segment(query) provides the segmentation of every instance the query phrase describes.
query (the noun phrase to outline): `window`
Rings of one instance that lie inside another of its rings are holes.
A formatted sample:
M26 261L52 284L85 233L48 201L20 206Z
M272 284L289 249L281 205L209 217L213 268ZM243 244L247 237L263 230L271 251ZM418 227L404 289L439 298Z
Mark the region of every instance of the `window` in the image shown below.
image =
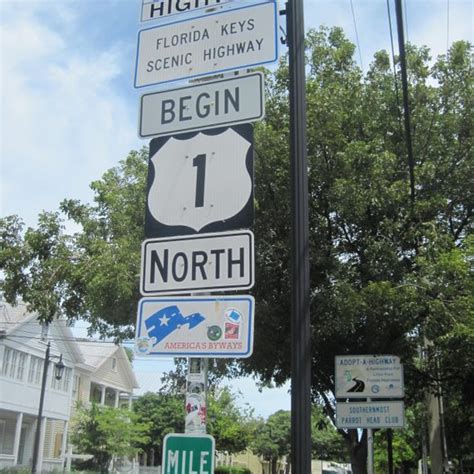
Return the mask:
M37 357L33 356L31 356L30 361L28 377L28 383L39 385L41 381L42 373L43 360Z
M114 358L112 360L112 369L113 371L117 371L117 360L118 359Z
M5 347L4 351L4 355L2 367L2 375L14 379L22 380L23 378L24 371L27 354L7 347Z
M12 349L5 347L4 350L3 360L2 371L2 375L8 376L10 369L12 353Z
M27 354L20 351L18 359L18 364L16 378L19 380L23 380L23 378Z
M68 392L69 388L72 371L71 369L66 367L63 374L62 382L62 390L66 392Z

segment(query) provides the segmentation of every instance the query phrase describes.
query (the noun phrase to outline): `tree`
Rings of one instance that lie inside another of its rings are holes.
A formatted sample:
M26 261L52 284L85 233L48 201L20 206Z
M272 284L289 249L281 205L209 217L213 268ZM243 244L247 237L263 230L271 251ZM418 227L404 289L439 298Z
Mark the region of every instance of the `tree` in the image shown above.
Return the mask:
M269 416L266 421L262 420L258 423L254 438L252 444L252 450L254 453L270 463L271 469L271 474L277 474L277 464L280 459L285 456L289 457L291 446L291 415L289 411L280 410Z
M81 453L93 455L93 467L97 467L103 473L109 472L110 464L114 457L131 457L140 451L139 446L148 440L147 434L149 427L147 423L139 422L135 414L126 409L120 409L98 405L94 403L88 408L80 407L73 423L71 441Z
M184 422L185 418L184 403L184 396L168 392L162 392L154 393L148 392L140 397L134 402L133 409L140 421L149 423L148 440L141 444L141 448L147 455L148 462L152 465L160 465L162 457L162 446L164 437L169 433L177 433L184 432Z
M253 429L252 410L242 410L237 404L237 395L232 393L228 387L220 388L216 387L208 392L207 421L207 431L215 438L217 450L233 454L241 452L245 450L249 444L253 434Z
M464 40L456 43L431 66L428 48L407 45L407 58L415 175L415 197L410 194L409 171L401 116L399 71L394 78L387 52L378 52L364 77L353 58L355 48L338 28L324 28L307 34L307 112L310 201L311 310L313 351L312 380L313 397L324 404L327 415L334 420L334 356L338 354L387 353L400 356L404 365L407 405L421 401L423 388L449 379L456 356L469 365L469 357L460 354L472 337L472 283L467 269L473 246L468 245L473 205L472 131L474 127L473 100L472 46ZM73 236L65 237L58 226L59 217L40 223L37 230L27 230L24 238L17 220L10 218L2 231L6 243L0 260L4 273L4 290L9 301L19 294L47 320L57 310L71 317L84 316L93 324L90 330L117 337L130 337L138 299L138 276L145 200L146 150L135 152L92 185L96 200L92 206L69 200L62 203L61 210L83 229ZM289 223L288 102L288 74L285 57L274 74L267 74L266 119L255 126L256 289L257 311L253 356L223 369L254 375L265 383L272 381L282 385L291 375L288 336L290 329ZM350 452L354 473L366 472L366 437L359 438L356 430L340 431ZM464 395L469 385L463 374L473 370L471 365L446 390L453 391L452 415L460 414L459 406L470 399ZM439 377L433 377L432 362L418 364L418 350L427 337L439 350ZM461 446L456 430L451 430L453 446ZM43 291L49 291L45 304L41 299Z

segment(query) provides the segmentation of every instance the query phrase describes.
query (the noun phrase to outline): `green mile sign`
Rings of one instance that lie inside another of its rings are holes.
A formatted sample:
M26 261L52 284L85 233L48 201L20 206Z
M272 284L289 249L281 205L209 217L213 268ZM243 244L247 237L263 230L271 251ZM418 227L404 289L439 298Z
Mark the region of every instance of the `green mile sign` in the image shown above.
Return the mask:
M169 434L164 437L162 468L162 474L214 474L214 460L215 442L213 437L209 435L175 434Z

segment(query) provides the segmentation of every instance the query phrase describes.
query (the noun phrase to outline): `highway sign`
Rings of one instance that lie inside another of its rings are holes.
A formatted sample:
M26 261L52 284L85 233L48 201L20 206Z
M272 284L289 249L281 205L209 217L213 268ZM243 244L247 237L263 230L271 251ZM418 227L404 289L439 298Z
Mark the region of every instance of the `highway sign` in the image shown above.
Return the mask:
M269 2L255 5L250 5L194 18L152 27L140 31L138 35L137 52L134 84L136 88L227 71L246 68L277 61L278 55L278 15L276 2Z
M211 435L201 434L196 435L192 434L171 433L166 435L163 442L162 461L162 470L163 474L179 474L183 473L196 474L210 474L214 473L215 442Z
M253 233L247 230L222 233L202 234L184 237L176 237L145 240L142 245L142 257L140 290L143 296L153 296L204 291L221 291L245 289L251 288L254 283L254 244Z
M217 129L174 136L160 137L153 139L150 144L150 154L145 225L146 237L151 238L184 235L202 232L215 232L249 228L253 222L253 132L251 124L243 124L231 128Z
M139 303L136 328L135 352L139 355L153 355L232 358L245 358L251 355L253 347L254 301L253 296L239 295L237 296L194 296L147 298L141 299Z
M179 14L195 11L206 8L209 9L219 7L219 5L228 3L231 0L195 0L183 2L182 0L143 0L142 2L141 17L140 18L142 22L159 19Z
M252 74L171 89L146 94L141 97L139 121L139 137L144 138L207 129L256 121L264 118L264 81L262 73L258 72Z
M404 396L403 375L403 370L399 357L391 355L349 355L347 356L336 356L335 361L335 380L336 398L398 398Z
M396 401L375 402L336 402L336 426L341 429L342 428L348 429L353 428L399 428L404 426L404 405L402 401Z

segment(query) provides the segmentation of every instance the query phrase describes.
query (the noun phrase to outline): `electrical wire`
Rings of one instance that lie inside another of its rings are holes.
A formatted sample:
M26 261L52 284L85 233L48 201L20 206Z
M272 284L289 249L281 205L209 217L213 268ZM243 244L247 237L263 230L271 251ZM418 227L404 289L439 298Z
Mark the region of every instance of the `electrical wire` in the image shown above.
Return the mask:
M354 26L356 38L357 45L359 54L359 58L362 71L364 69L363 64L361 50L358 32L355 14L353 4L353 0L350 0L350 3L352 15Z
M447 30L446 49L446 55L448 55L449 49L449 45L450 27L450 0L447 0Z
M394 85L396 96L397 106L397 110L399 129L400 135L403 135L402 120L399 90L397 76L395 60L395 56L394 41L392 27L392 23L390 7L390 0L386 0L388 19L390 37L392 60L394 81Z

